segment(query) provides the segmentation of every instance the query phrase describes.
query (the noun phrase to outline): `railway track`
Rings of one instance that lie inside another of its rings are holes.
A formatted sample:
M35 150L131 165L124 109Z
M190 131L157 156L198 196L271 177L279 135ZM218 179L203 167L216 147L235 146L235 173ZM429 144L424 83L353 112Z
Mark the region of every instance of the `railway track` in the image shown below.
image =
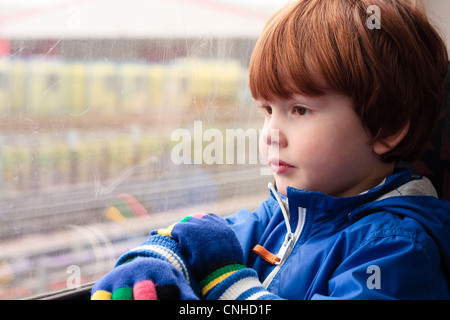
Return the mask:
M193 206L204 203L212 203L237 196L251 195L263 192L270 178L259 174L259 166L231 171L223 171L212 173L208 173L204 171L191 172L177 177L164 177L156 181L151 181L144 179L137 179L132 183L128 182L109 190L89 188L81 190L69 190L0 201L0 239L6 239L32 233L46 233L68 225L84 225L101 222L106 219L104 213L106 209L114 203L114 199L121 193L125 193L133 195L143 203L150 215L154 212L165 212L169 213L180 208Z
M112 268L119 255L142 242L148 235L148 231L165 226L191 213L197 207L215 208L215 213L226 216L244 207L254 210L268 192L266 186L271 177L259 175L259 168L243 169L210 173L198 172L152 182L136 181L131 184L126 183L104 193L97 190L76 190L54 193L50 196L38 196L1 201L0 242L0 299L24 298L43 293L66 288L70 285L70 269L79 268L81 283L91 282ZM121 223L115 223L105 218L104 211L113 201L116 193L126 192L135 196L151 209L147 219L134 218ZM199 200L195 204L194 197Z

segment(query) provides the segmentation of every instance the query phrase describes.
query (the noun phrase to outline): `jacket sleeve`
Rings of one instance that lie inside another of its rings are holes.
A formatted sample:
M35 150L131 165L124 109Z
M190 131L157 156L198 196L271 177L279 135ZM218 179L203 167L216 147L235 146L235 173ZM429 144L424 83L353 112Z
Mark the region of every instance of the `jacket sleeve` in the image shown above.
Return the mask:
M203 297L207 300L283 300L282 298L266 290L262 285L258 278L256 271L250 268L246 268L243 265L242 268L238 270L229 270L215 274L212 278L208 279L208 284L203 288L207 289ZM206 290L202 289L202 293Z
M234 214L225 218L225 220L229 223L230 227L234 230L243 249L244 255L244 263L248 264L248 260L253 248L257 245L269 222L272 215L271 205L273 207L273 199L269 197L267 200L260 204L260 205L256 211L252 212L246 209L242 209Z
M366 300L373 299L438 299L443 296L441 289L445 283L445 279L442 275L440 268L440 259L438 250L432 239L426 236L421 238L408 234L403 234L402 230L395 230L386 234L379 234L356 248L334 271L328 282L328 295L314 295L311 299L362 299Z

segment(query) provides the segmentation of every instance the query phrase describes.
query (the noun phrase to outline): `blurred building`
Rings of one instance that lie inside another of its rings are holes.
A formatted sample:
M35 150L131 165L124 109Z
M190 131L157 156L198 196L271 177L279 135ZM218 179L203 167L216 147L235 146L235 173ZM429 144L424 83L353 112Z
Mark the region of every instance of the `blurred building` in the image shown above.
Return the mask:
M20 1L7 5L0 3L0 54L60 56L77 59L91 59L102 58L155 61L169 60L178 57L210 55L216 57L237 58L243 62L247 62L255 41L267 20L275 10L274 6L250 5L243 2L204 0L64 0L62 1L48 1L47 5L35 6L20 6ZM206 41L209 50L204 50L205 45L198 44Z

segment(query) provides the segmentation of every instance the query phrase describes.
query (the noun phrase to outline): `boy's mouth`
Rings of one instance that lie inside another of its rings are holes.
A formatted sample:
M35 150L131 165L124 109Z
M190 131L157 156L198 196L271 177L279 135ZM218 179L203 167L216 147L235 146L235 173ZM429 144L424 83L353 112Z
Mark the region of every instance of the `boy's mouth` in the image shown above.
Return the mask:
M274 158L269 161L269 165L270 165L272 171L277 174L281 174L286 173L290 171L295 168L295 167L279 159Z

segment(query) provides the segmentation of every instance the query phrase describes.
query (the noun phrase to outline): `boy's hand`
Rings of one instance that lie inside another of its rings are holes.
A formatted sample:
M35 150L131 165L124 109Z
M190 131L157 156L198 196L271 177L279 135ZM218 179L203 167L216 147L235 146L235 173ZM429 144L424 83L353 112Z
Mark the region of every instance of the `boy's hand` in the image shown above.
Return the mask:
M187 266L186 260L183 253L180 248L178 243L173 239L165 236L155 235L157 236L152 236L146 241L139 246L123 254L118 260L115 266L116 267L125 263L138 257L155 258L172 264L176 269L180 271L187 280L188 283L191 287L196 288L196 284L193 280L190 271Z
M91 300L199 300L181 272L170 263L156 258L146 258L138 257L133 260L125 263L116 267L93 286Z
M189 216L165 229L161 229L152 232L152 235L161 235L170 237L177 241L180 247L183 252L188 266L201 287L202 293L205 296L214 285L234 273L245 268L243 254L241 246L234 232L225 220L218 216L201 213Z

